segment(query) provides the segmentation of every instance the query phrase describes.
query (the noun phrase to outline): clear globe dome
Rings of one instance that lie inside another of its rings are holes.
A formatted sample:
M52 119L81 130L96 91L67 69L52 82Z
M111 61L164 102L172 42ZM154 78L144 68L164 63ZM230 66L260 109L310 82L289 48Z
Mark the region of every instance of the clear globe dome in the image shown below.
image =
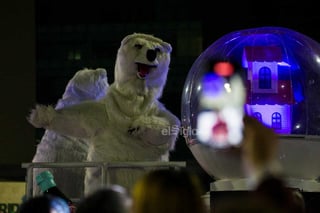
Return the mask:
M320 96L320 44L309 37L293 30L280 27L259 27L261 28L248 29L232 32L222 37L209 46L194 62L187 76L183 90L181 106L182 127L186 142L196 159L208 174L217 179L243 178L244 176L241 166L241 159L238 153L230 153L231 151L213 149L200 143L197 138L197 120L200 109L199 98L201 90L203 77L211 67L213 61L220 59L234 61L239 67L239 72L243 80L246 90L246 100L244 106L245 113L258 119L275 130L280 136L281 140L279 152L279 159L284 171L289 177L301 179L317 179L320 175L320 158L318 154L320 150Z

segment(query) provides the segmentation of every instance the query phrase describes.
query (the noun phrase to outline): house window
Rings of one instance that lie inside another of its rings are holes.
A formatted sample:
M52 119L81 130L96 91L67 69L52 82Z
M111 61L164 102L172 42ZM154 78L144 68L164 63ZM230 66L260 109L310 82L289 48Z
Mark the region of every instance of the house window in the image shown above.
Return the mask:
M257 112L256 111L253 115L253 117L257 119L258 121L262 122L262 117L261 113Z
M276 112L272 114L272 128L275 129L281 129L281 121L282 117L281 119L281 114L277 112Z
M261 67L259 70L259 88L262 89L271 89L271 72L270 68L266 67Z

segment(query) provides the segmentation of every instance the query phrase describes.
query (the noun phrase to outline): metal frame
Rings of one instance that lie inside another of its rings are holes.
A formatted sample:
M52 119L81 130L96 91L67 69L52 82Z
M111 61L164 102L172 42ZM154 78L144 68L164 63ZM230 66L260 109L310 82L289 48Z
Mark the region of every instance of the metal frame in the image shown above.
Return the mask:
M36 168L79 168L96 167L100 168L101 172L101 186L108 185L109 183L109 176L108 169L125 168L171 168L178 169L186 167L186 162L180 161L182 162L174 161L167 162L155 161L138 161L136 162L78 162L64 163L44 163L40 162L34 163L22 163L22 168L27 169L26 176L26 199L33 197L33 178L34 180L33 169Z

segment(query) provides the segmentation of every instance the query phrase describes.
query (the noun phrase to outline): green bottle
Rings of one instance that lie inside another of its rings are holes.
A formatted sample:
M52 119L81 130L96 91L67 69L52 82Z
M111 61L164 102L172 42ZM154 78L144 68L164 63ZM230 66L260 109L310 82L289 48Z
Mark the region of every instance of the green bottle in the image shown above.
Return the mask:
M36 182L40 189L43 194L46 194L59 197L66 201L70 208L71 209L73 209L75 206L72 200L67 197L57 186L54 180L54 177L50 171L44 171L42 172L36 176Z

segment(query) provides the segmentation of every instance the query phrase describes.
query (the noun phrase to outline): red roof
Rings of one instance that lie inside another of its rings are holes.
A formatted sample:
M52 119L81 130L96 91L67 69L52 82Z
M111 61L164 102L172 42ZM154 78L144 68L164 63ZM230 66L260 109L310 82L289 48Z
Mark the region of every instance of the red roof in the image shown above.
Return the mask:
M248 46L244 48L244 52L246 60L249 61L282 61L282 55L281 48L277 46Z

